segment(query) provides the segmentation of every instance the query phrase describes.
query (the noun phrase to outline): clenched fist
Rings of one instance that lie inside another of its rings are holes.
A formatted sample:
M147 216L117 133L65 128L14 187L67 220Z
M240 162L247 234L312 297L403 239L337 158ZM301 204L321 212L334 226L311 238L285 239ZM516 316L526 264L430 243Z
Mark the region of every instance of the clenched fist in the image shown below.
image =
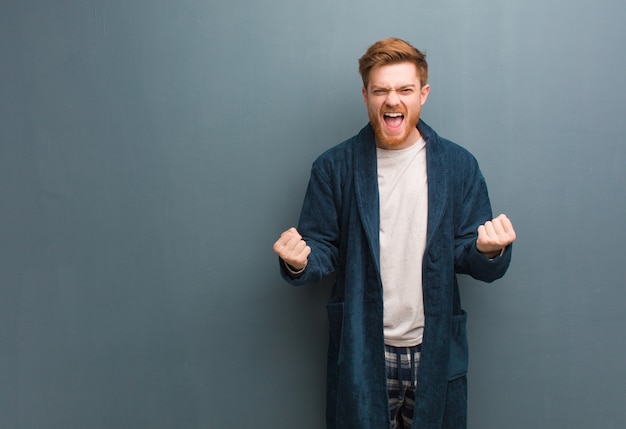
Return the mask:
M502 214L490 221L485 222L485 224L478 227L478 236L476 244L478 250L489 258L495 258L502 250L516 239L516 235L511 221L503 214Z
M310 248L303 239L296 229L292 227L281 234L280 238L274 243L273 248L274 251L283 261L296 270L300 270L306 267L308 261L308 257L311 252Z

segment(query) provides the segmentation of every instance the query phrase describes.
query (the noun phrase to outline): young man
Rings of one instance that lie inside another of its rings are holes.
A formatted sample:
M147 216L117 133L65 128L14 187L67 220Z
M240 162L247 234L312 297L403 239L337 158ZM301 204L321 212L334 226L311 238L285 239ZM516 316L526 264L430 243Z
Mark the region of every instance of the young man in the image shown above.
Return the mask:
M327 393L327 427L332 429L435 428L461 429L466 427L466 378L467 364L466 313L461 309L456 273L462 273L489 282L499 279L508 268L515 233L511 223L504 214L493 219L485 181L473 156L463 148L440 137L419 118L429 93L425 55L399 38L380 41L371 46L359 61L363 87L362 92L370 122L356 136L325 152L314 162L298 227L285 231L273 246L280 258L282 276L293 285L320 281L323 276L336 272L336 280L328 307L330 335Z

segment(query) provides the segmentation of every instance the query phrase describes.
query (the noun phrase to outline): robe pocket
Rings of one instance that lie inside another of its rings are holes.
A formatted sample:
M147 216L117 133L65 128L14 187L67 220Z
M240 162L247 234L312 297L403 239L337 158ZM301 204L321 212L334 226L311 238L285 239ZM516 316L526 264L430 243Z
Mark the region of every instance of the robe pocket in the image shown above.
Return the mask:
M329 346L329 358L333 358L339 365L341 361L341 347L343 327L343 321L344 307L343 302L331 302L326 305L328 314L329 334L330 339Z
M450 348L450 355L448 371L448 380L453 380L466 375L468 367L468 348L466 327L467 321L467 315L464 310L461 314L453 316L453 323Z

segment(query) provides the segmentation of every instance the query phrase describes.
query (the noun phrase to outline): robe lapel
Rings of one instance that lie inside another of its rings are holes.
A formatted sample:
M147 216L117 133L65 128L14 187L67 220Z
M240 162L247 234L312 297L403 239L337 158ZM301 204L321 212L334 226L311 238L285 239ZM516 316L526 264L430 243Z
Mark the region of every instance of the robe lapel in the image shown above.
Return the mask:
M358 143L356 146L354 154L354 173L356 198L357 206L373 259L376 263L377 272L380 270L379 250L379 233L380 215L378 185L376 151L373 130L369 124L358 134Z
M427 171L428 183L428 215L427 238L427 250L431 246L433 238L441 223L447 206L448 206L449 190L447 166L440 146L438 142L438 136L430 127L420 120L418 124L418 129L422 135L426 142Z
M379 231L380 217L376 153L373 130L369 124L358 134L358 144L354 153L354 166L356 197L358 209L373 257L379 271ZM442 221L445 210L448 204L449 192L447 166L438 141L438 136L430 127L420 120L417 127L426 142L428 186L428 205L427 250L430 246L433 238Z

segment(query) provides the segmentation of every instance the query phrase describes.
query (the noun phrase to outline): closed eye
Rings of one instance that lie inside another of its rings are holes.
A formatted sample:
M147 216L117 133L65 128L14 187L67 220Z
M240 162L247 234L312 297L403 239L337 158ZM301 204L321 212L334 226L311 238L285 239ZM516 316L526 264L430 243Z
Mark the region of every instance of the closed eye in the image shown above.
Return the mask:
M398 94L405 95L409 95L413 93L415 88L411 87L405 87L407 88L402 88L398 90L394 90L379 88L373 89L372 92L375 96L383 96L388 94L393 91L397 92Z

